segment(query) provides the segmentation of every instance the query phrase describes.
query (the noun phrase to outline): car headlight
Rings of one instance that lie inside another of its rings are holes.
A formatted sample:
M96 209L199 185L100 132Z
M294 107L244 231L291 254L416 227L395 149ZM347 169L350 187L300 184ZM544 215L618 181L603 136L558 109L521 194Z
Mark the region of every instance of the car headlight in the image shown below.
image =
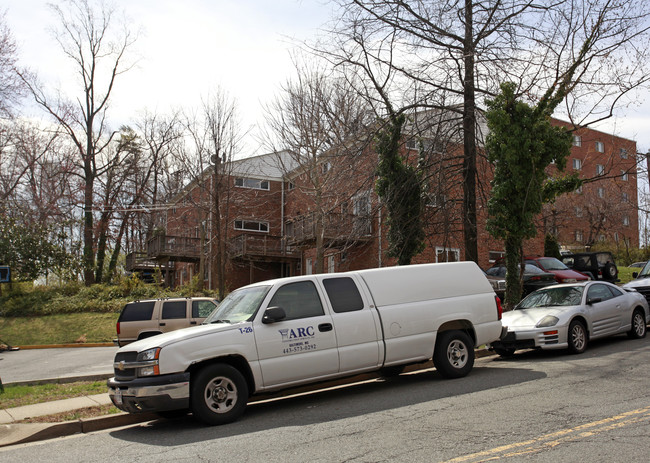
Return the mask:
M136 358L137 368L137 376L139 377L159 375L159 357L161 348L152 348L139 353Z
M548 315L544 317L536 324L537 329L538 328L543 327L548 327L553 326L557 324L559 320L557 317L549 315Z

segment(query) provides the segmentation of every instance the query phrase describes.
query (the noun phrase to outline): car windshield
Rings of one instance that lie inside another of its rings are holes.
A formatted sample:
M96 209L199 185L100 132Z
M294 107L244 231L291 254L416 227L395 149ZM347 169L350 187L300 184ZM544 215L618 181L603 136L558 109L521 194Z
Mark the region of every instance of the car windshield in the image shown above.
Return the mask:
M564 286L542 289L531 294L517 305L516 310L543 307L572 306L581 304L582 297L584 286Z
M264 298L272 286L261 285L240 289L230 293L210 315L206 319L203 324L218 323L237 323L249 320L255 314Z
M566 270L569 268L563 263L555 258L542 258L537 260L545 270Z
M640 272L638 276L638 278L646 277L650 277L650 259L644 266Z

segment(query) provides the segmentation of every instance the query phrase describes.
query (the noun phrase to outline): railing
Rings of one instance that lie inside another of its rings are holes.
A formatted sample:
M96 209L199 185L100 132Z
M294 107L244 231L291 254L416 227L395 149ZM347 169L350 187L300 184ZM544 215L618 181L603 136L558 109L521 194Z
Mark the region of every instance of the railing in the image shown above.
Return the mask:
M299 258L300 254L291 247L287 245L285 240L278 236L241 234L229 240L228 252L231 257L251 256L274 257L284 257Z
M329 213L323 217L324 238L327 240L366 240L370 238L372 233L372 221L369 215L360 215L336 213ZM296 243L310 241L316 239L317 229L316 215L312 214L297 217L292 221L287 223L286 232L287 240L292 243Z
M126 255L126 260L125 264L128 271L148 269L153 269L157 267L158 263L148 257L146 252L132 252Z
M153 237L147 244L147 257L158 259L165 257L181 259L198 259L200 255L200 239L178 236L161 236Z

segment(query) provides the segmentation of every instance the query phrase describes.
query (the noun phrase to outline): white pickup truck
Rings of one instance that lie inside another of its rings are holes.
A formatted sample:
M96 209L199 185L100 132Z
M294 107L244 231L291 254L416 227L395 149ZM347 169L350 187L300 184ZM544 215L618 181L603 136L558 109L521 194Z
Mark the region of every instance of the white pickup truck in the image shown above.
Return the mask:
M208 424L222 424L236 420L243 412L251 395L324 380L378 370L388 374L398 374L404 366L433 359L437 371L446 378L467 376L474 364L474 347L500 339L502 332L500 303L483 273L473 261L393 267L334 274L309 275L261 282L240 288L228 295L202 325L159 335L129 344L116 352L114 366L115 376L107 382L112 403L126 412L157 412L163 415L191 410L195 417Z

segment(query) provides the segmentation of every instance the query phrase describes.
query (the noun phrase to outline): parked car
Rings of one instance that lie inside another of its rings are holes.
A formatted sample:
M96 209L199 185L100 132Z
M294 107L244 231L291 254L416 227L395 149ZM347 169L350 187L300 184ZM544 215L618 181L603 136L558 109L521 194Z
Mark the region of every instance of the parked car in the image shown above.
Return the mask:
M131 342L175 330L201 324L205 319L218 305L218 300L205 297L195 298L174 298L138 301L127 303L122 310L116 325L117 338L114 342L119 346L123 346Z
M622 286L626 289L631 289L635 290L643 295L650 305L650 261L648 261L641 270L640 272L632 272L633 280Z
M502 324L507 328L507 333L501 340L491 343L491 347L501 356L510 356L518 349L538 348L543 349L568 349L571 353L582 354L590 340L622 333L627 333L630 338L643 338L646 334L646 322L650 317L647 300L637 291L622 289L608 282L589 281L571 284L557 285L541 289L531 294L519 303L514 310L503 314Z
M562 262L571 268L587 275L595 280L617 281L618 277L618 270L611 252L585 252L562 256Z
M523 294L526 295L540 288L551 285L556 284L555 276L551 273L545 272L536 266L531 264L524 264ZM485 272L489 275L505 278L506 274L505 261L500 261Z
M483 271L486 277L490 283L494 291L501 300L503 300L505 296L505 290L506 286L505 277L487 274L487 272Z
M640 262L635 262L629 265L629 267L635 268L639 268L641 269L646 265L647 261L642 261Z
M525 262L536 266L545 272L554 273L557 283L571 283L589 280L589 276L569 268L562 262L556 258L552 257L526 257Z

